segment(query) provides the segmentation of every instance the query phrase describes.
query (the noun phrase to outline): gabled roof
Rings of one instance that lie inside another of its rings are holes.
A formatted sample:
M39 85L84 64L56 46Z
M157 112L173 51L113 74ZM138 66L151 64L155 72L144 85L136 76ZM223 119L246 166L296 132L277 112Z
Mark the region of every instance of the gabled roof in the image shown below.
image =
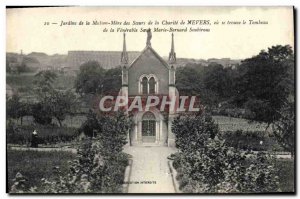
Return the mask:
M157 59L168 69L170 69L169 65L168 64L150 45L147 45L142 51L138 57L130 64L129 68L133 67L131 66L133 65L141 58L143 54L145 54L148 49L152 52Z

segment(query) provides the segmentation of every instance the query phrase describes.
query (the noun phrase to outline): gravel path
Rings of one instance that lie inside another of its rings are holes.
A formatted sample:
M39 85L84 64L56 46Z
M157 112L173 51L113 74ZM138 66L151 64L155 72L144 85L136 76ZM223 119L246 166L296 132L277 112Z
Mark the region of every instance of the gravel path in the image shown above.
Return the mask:
M177 151L175 148L165 147L131 147L133 146L124 148L124 152L133 155L133 161L129 185L128 193L176 193L173 185L172 178L168 164L167 156Z

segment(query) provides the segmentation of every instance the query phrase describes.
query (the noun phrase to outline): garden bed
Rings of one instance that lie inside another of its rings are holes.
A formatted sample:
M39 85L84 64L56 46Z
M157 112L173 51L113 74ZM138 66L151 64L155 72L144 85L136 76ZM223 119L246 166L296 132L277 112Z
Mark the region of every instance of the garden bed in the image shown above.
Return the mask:
M76 156L76 154L70 152L56 151L51 151L47 152L41 151L29 151L11 150L7 150L7 188L10 189L16 174L19 172L28 179L28 186L40 186L42 178L53 178L55 174L53 172L53 167L58 165L63 173L67 173L69 169L68 166L68 161L73 160Z
M295 183L294 172L294 159L280 159L280 158L275 161L275 169L278 170L279 183L279 187L282 193L283 192L294 192L295 190L295 186L294 181ZM183 173L184 168L177 164L175 166L173 163L172 168L176 169L177 175L175 177L177 181L179 189L180 187L181 189L182 185L186 184L189 178L188 176L184 176ZM174 161L171 162L174 163Z

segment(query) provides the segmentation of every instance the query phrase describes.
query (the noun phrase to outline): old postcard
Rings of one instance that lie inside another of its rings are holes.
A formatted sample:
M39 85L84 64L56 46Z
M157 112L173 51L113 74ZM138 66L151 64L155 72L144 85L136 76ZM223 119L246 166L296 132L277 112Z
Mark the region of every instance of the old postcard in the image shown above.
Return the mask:
M7 194L37 194L55 193L82 194L86 193L101 194L163 194L224 194L295 193L295 104L294 7L77 7L6 7L6 112Z

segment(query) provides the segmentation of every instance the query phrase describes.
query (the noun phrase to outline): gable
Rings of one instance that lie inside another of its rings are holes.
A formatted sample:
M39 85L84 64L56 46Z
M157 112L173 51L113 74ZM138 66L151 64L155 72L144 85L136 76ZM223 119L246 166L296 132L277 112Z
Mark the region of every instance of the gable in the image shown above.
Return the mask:
M141 63L146 62L151 63L155 63L156 65L160 65L159 64L169 69L169 65L164 61L152 47L148 46L147 46L135 60L131 63L130 68L135 66L136 65L141 65Z
M134 61L133 61L128 70L128 87L129 95L137 95L138 93L138 86L139 78L143 75L147 75L152 74L156 76L159 82L159 93L162 94L167 94L168 92L169 78L169 67L167 63L149 46L148 45Z

